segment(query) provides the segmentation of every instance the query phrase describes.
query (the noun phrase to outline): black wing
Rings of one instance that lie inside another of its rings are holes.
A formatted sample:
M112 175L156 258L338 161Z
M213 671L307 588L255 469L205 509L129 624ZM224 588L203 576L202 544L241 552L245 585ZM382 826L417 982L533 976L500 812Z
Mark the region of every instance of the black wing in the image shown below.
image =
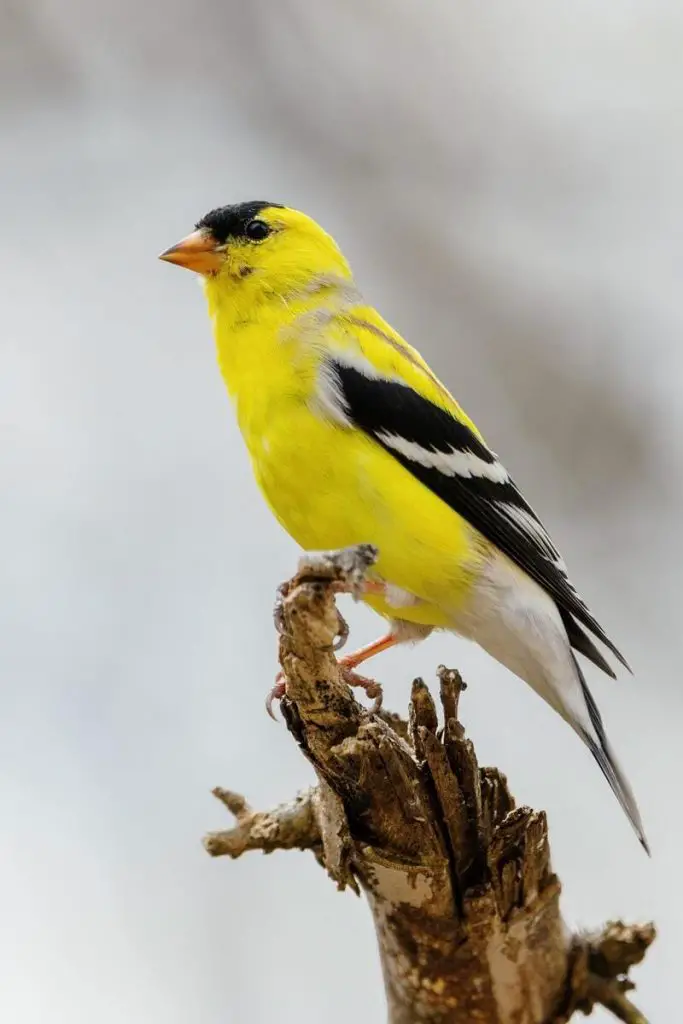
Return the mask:
M342 416L372 438L426 486L493 543L550 594L557 603L572 646L609 674L614 675L608 664L578 623L583 625L612 652L625 667L630 668L624 657L607 636L569 581L563 561L544 527L494 454L464 423L399 381L366 375L355 367L333 360L325 365L325 376Z

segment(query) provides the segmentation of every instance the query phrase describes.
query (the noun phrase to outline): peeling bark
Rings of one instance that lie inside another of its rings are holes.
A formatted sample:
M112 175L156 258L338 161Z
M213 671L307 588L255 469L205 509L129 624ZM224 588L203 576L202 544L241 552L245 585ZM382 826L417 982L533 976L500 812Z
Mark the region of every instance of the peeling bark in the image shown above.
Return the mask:
M297 575L279 590L275 621L280 634L280 658L288 686L282 708L288 728L317 773L318 787L269 813L252 812L242 797L224 790L213 791L237 818L235 828L205 838L208 853L236 857L249 849L310 849L340 888L363 889L375 921L387 997L389 1024L566 1024L577 1010L587 1014L601 1004L626 1024L647 1024L628 998L628 969L641 961L656 932L651 925L631 927L611 922L599 936L572 936L560 916L560 883L551 870L546 814L515 805L504 776L496 768L482 768L457 716L464 684L456 671L439 668L441 717L424 681L414 681L408 722L386 712L372 713L359 704L341 677L334 653L335 639L345 629L333 597L342 589L356 594L377 553L370 545L302 558Z

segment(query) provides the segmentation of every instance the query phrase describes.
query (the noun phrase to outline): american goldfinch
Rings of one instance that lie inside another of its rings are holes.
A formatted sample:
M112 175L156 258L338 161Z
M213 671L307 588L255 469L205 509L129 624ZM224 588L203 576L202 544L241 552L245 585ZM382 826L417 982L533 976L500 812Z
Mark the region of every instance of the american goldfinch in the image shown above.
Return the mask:
M577 651L614 678L614 672L594 642L596 638L628 669L628 665L571 584L564 562L541 522L479 431L427 364L360 295L347 262L334 240L313 219L291 208L268 202L251 202L214 209L204 216L190 235L161 254L162 259L197 272L202 278L217 347L218 360L260 487L276 518L305 550L331 549L370 541L380 553L362 599L389 621L388 633L375 642L341 660L350 682L371 684L352 670L372 656L399 643L421 639L436 627L473 640L543 697L571 726L590 749L646 850L647 842L634 796L607 740L603 723L576 657Z

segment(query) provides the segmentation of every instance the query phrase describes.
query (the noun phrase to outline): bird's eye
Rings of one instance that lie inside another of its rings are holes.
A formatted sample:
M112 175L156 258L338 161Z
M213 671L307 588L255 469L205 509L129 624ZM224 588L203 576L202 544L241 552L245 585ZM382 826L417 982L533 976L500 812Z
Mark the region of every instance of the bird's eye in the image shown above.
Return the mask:
M253 219L247 223L245 230L246 237L253 241L260 241L266 238L270 233L270 228L265 222L259 219Z

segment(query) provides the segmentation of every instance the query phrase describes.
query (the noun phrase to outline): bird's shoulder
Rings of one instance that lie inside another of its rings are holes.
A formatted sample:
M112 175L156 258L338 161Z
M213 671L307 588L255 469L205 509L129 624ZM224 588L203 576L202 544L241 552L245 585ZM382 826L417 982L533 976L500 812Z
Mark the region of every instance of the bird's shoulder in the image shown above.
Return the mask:
M342 364L353 365L366 376L373 376L377 381L398 382L409 388L432 405L443 410L450 418L465 425L474 436L482 440L479 430L418 350L409 344L372 306L359 304L341 313L338 319L346 345L333 346L328 357Z

